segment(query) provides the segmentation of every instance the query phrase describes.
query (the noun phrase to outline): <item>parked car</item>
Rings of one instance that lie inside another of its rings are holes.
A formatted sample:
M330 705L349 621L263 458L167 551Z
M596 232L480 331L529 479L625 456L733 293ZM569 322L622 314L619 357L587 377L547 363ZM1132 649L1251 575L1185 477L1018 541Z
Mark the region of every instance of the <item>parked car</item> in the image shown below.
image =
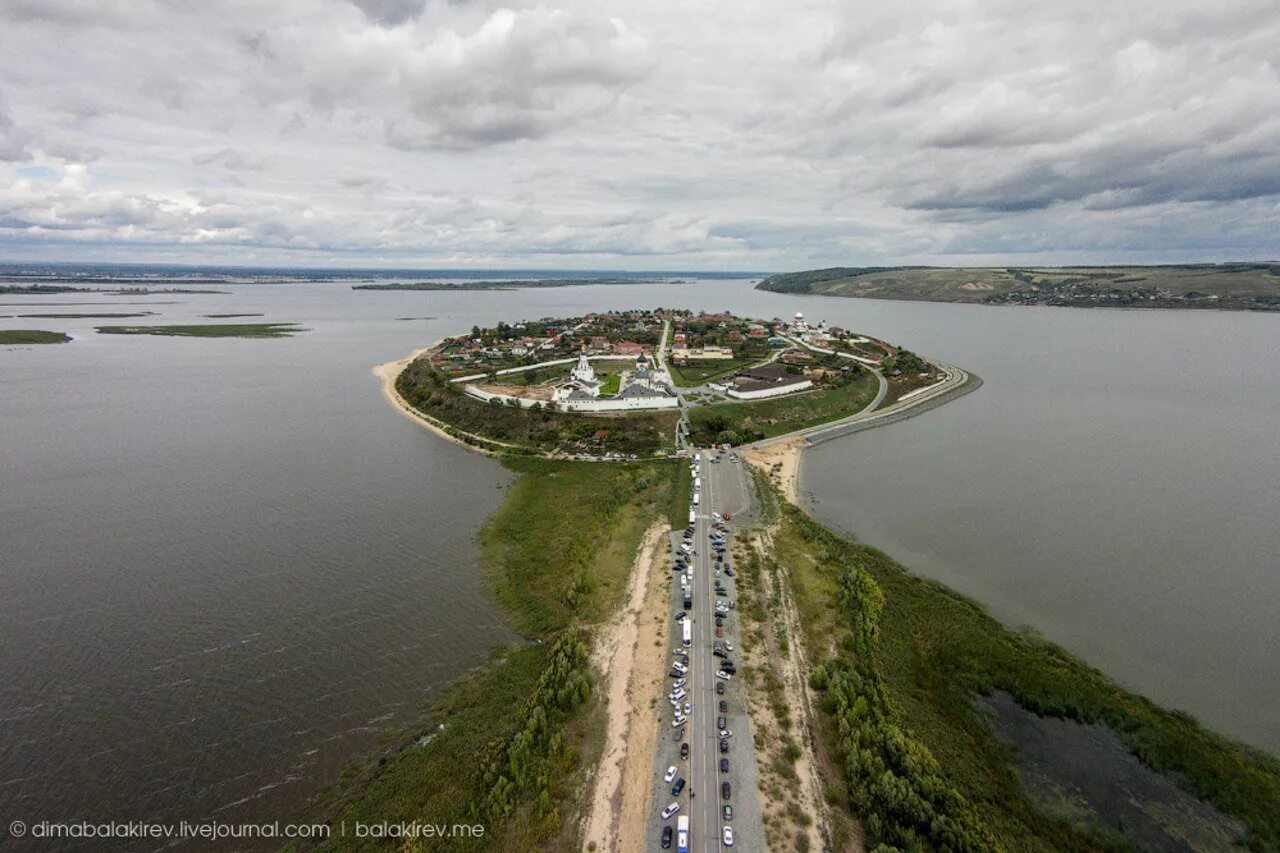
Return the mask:
M686 780L684 778L680 778L672 785L671 792L672 796L678 796L684 788L686 784Z
M715 630L715 637L724 637L723 627L718 626Z
M722 695L725 691L725 687L724 682L716 682L716 693Z
M668 768L664 776L664 782L671 783L675 777L677 772L677 768L674 764L668 767Z
M673 831L672 826L668 825L663 828L661 839L661 846L664 850L670 848L673 836Z
M676 621L683 621L687 615L685 611L681 610L676 612L674 617Z
M730 760L727 758L721 758L719 764L720 772L726 774L730 772Z
M721 787L721 791L722 799L727 800L731 798L731 783L727 781L723 781Z
M718 710L722 713L727 713L727 709L728 705L726 700L720 700L718 704Z
M725 567L724 573L729 577L734 577L735 573L731 567Z
M689 744L685 742L681 744L680 751L680 755L681 759L688 759L689 755Z
M662 811L662 819L667 820L679 810L680 806L678 802L672 802Z
M727 721L726 717L722 716L718 716L716 725L718 730L725 730L727 727Z
M731 804L724 804L722 808L723 819L730 822L733 818L733 809Z
M734 843L734 837L732 828L729 826L724 826L722 836L723 845L726 847L732 847Z
M719 749L722 754L727 754L729 751L729 739L721 739L719 742Z

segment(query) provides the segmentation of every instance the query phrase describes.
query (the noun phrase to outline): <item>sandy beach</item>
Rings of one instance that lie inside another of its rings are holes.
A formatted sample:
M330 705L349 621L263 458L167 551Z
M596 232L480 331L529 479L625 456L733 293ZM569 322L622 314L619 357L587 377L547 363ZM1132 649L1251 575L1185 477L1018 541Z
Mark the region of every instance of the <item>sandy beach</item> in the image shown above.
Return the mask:
M469 450L495 457L496 453L477 446L468 444L457 437L446 432L440 424L412 407L400 396L395 387L398 376L418 357L439 347L443 341L416 350L404 358L375 366L372 370L373 375L379 379L384 397L395 409L408 418L443 438ZM503 444L493 439L482 439L490 444Z
M798 505L799 501L798 483L799 469L802 452L810 444L804 437L796 437L758 448L753 448L742 452L742 457L748 462L763 470L782 491L787 500Z

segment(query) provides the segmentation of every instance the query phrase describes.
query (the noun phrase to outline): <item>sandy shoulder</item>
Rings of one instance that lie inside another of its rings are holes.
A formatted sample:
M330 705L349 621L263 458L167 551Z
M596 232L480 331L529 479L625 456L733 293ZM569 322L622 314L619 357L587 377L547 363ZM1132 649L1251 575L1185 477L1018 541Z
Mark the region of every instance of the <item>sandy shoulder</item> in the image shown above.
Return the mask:
M599 630L592 656L596 669L603 674L602 690L606 700L606 740L600 763L597 769L583 837L584 847L594 842L595 851L642 851L646 837L646 821L653 780L652 765L658 734L658 720L650 704L659 691L663 675L666 622L662 598L666 591L662 576L669 526L655 522L645 533L629 583L627 601L622 610Z

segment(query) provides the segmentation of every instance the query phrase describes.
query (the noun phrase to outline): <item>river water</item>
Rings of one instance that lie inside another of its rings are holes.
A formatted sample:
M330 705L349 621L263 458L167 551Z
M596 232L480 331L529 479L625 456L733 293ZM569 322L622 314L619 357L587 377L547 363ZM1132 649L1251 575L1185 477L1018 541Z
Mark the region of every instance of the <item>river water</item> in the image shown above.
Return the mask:
M26 819L286 819L392 728L413 723L440 688L515 636L485 594L473 536L511 478L500 466L426 433L384 404L370 368L474 324L629 306L728 309L755 316L806 314L887 338L977 371L987 382L979 392L905 423L833 441L809 451L801 483L821 517L989 604L997 617L1034 626L1136 689L1195 714L1229 734L1280 751L1280 674L1274 654L1280 599L1276 434L1280 434L1280 404L1274 372L1280 318L1237 314L974 307L790 297L753 291L750 281L707 280L497 292L354 292L344 283L218 285L227 295L0 297L0 315L54 311L110 311L131 303L158 316L130 322L202 322L204 312L261 312L265 321L300 321L311 331L280 341L98 336L91 320L0 319L1 328L52 328L77 337L73 344L0 350L0 817Z

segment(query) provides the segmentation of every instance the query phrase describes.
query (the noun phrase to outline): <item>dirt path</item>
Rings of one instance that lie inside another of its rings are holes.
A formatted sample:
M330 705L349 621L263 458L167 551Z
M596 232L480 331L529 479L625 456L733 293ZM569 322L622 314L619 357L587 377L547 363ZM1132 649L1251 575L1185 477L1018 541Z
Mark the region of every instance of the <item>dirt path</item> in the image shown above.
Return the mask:
M606 700L606 738L585 825L584 846L593 845L594 851L642 851L646 837L646 820L653 779L652 767L659 720L653 709L654 697L658 695L663 675L667 625L663 604L668 525L656 522L646 532L630 579L626 604L600 631L592 655L596 668L604 674L603 693Z

